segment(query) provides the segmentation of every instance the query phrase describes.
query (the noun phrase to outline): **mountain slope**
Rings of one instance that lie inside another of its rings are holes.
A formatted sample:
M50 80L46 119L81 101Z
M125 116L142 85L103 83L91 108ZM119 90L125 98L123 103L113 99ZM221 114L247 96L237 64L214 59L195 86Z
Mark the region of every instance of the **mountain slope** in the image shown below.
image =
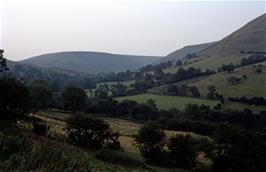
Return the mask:
M93 52L57 52L59 53L54 53L37 56L21 61L23 63L32 64L41 66L58 68L88 73L93 73L114 72L118 72L128 70L128 69L133 70L153 62L159 59L159 57L149 56L144 56L122 55L105 53Z
M217 42L211 42L207 43L194 45L186 46L173 52L169 54L165 57L159 60L161 62L171 61L175 61L183 58L189 53L193 53L193 52L197 53L215 44Z
M202 51L200 54L204 55L221 57L235 55L239 55L241 50L242 51L266 51L266 14L262 15L248 23L238 30L234 32L225 38L218 42L213 46Z
M189 66L191 66L203 68L207 68L216 69L223 64L231 63L231 62L235 64L239 64L241 58L248 56L248 54L241 53L241 51L266 52L266 14L264 14L249 22L245 25L239 29L223 39L212 46L198 53L198 61Z

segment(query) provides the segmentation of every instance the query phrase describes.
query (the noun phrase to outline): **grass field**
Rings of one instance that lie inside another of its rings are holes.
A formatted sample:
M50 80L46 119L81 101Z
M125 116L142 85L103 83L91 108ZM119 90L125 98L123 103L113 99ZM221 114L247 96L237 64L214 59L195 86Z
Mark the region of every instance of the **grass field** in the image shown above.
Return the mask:
M128 81L120 82L122 84L129 87L129 86L135 82L135 80L132 80ZM97 87L99 87L99 85L107 84L109 87L114 84L117 84L118 82L102 82L104 83L99 83L98 82Z
M247 67L237 69L233 72L231 73L218 73L207 78L192 84L196 86L199 90L202 96L206 96L206 95L208 91L208 86L213 85L216 87L217 91L226 97L235 97L248 96L246 97L261 96L266 97L266 74L265 69L262 74L258 74L254 72L254 68L251 66L247 66ZM244 75L248 76L247 77L247 80L243 81L236 85L230 85L227 83L227 79L232 76L241 77ZM260 63L264 65L266 65L265 61L264 63Z
M143 103L150 99L156 100L155 101L155 102L158 108L161 109L165 109L176 108L179 110L183 110L187 104L191 103L192 104L200 104L198 105L204 104L208 105L212 107L216 105L219 102L210 100L203 99L199 99L186 97L170 96L159 95L145 94L140 94L138 95L130 96L115 98L119 101L126 100L124 99L134 100L140 103Z
M183 85L190 85L204 79L208 78L210 76L199 76L201 77L197 77L181 81L180 81L172 84L177 86L180 87ZM147 90L147 93L155 94L159 94L160 95L165 93L166 91L167 93L168 88L168 84L164 85L162 85L154 87L151 88Z

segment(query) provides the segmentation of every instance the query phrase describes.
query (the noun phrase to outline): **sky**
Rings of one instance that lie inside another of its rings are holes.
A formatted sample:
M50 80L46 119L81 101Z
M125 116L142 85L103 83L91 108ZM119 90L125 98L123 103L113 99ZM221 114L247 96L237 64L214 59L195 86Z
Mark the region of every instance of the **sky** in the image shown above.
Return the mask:
M265 1L228 1L178 1L170 0L166 1L152 0L77 0L0 0L0 12L1 16L0 21L1 26L0 43L1 48L5 50L5 58L16 61L47 53L66 51L87 51L106 52L120 54L144 55L157 56L164 56L184 46L188 45L197 44L220 40L255 18L265 13Z

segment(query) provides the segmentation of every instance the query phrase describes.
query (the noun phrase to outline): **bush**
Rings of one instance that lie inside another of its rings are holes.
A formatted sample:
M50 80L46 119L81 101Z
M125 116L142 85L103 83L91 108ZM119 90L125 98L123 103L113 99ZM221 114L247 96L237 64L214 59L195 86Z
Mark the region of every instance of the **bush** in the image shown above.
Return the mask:
M96 158L100 160L115 164L119 164L125 166L138 167L142 167L146 168L146 165L141 161L128 155L128 154L124 152L111 150L107 149L102 149L96 154Z
M180 167L190 167L195 166L196 162L196 158L198 151L197 153L196 141L197 140L193 139L191 135L184 135L186 136L181 135L177 135L177 136L170 138L168 145L167 145L170 151L169 156L170 156L169 161L170 161L174 164Z
M70 117L67 121L67 125L66 132L70 141L73 143L83 147L93 148L98 149L103 147L106 146L110 148L116 149L120 149L120 143L118 140L119 134L117 133L112 132L109 125L101 119L92 116L86 115L88 116L82 115L77 115Z
M162 163L163 156L164 154L163 147L165 144L165 136L164 131L159 128L155 123L148 123L140 129L138 133L135 137L135 141L137 142L137 146L140 150L142 155L148 162L157 163Z
M49 129L49 127L43 122L34 122L33 125L33 129L32 130L35 134L42 135L46 135Z

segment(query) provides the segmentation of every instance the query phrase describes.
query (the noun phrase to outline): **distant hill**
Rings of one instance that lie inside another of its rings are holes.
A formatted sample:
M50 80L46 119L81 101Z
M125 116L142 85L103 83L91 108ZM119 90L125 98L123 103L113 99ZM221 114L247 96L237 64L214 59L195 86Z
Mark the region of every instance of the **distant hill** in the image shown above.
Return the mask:
M118 72L125 71L129 69L134 70L140 67L151 63L159 59L161 57L149 56L144 56L124 55L114 54L95 52L57 52L59 53L54 53L37 56L21 61L19 62L23 63L36 65L46 67L51 67L76 71L87 73L99 73Z
M18 62L7 60L7 65L9 69L4 75L11 76L30 82L37 80L44 80L48 82L48 86L49 84L53 90L56 90L64 88L66 86L71 85L75 85L81 87L82 87L87 80L91 81L96 76L75 71L62 69L47 67L43 67L29 64L25 64Z
M193 53L193 52L197 53L207 48L208 48L216 43L217 42L208 42L210 43L205 43L201 44L193 45L186 46L173 52L169 54L165 57L159 60L159 62L173 61L180 60L185 57L188 53Z

